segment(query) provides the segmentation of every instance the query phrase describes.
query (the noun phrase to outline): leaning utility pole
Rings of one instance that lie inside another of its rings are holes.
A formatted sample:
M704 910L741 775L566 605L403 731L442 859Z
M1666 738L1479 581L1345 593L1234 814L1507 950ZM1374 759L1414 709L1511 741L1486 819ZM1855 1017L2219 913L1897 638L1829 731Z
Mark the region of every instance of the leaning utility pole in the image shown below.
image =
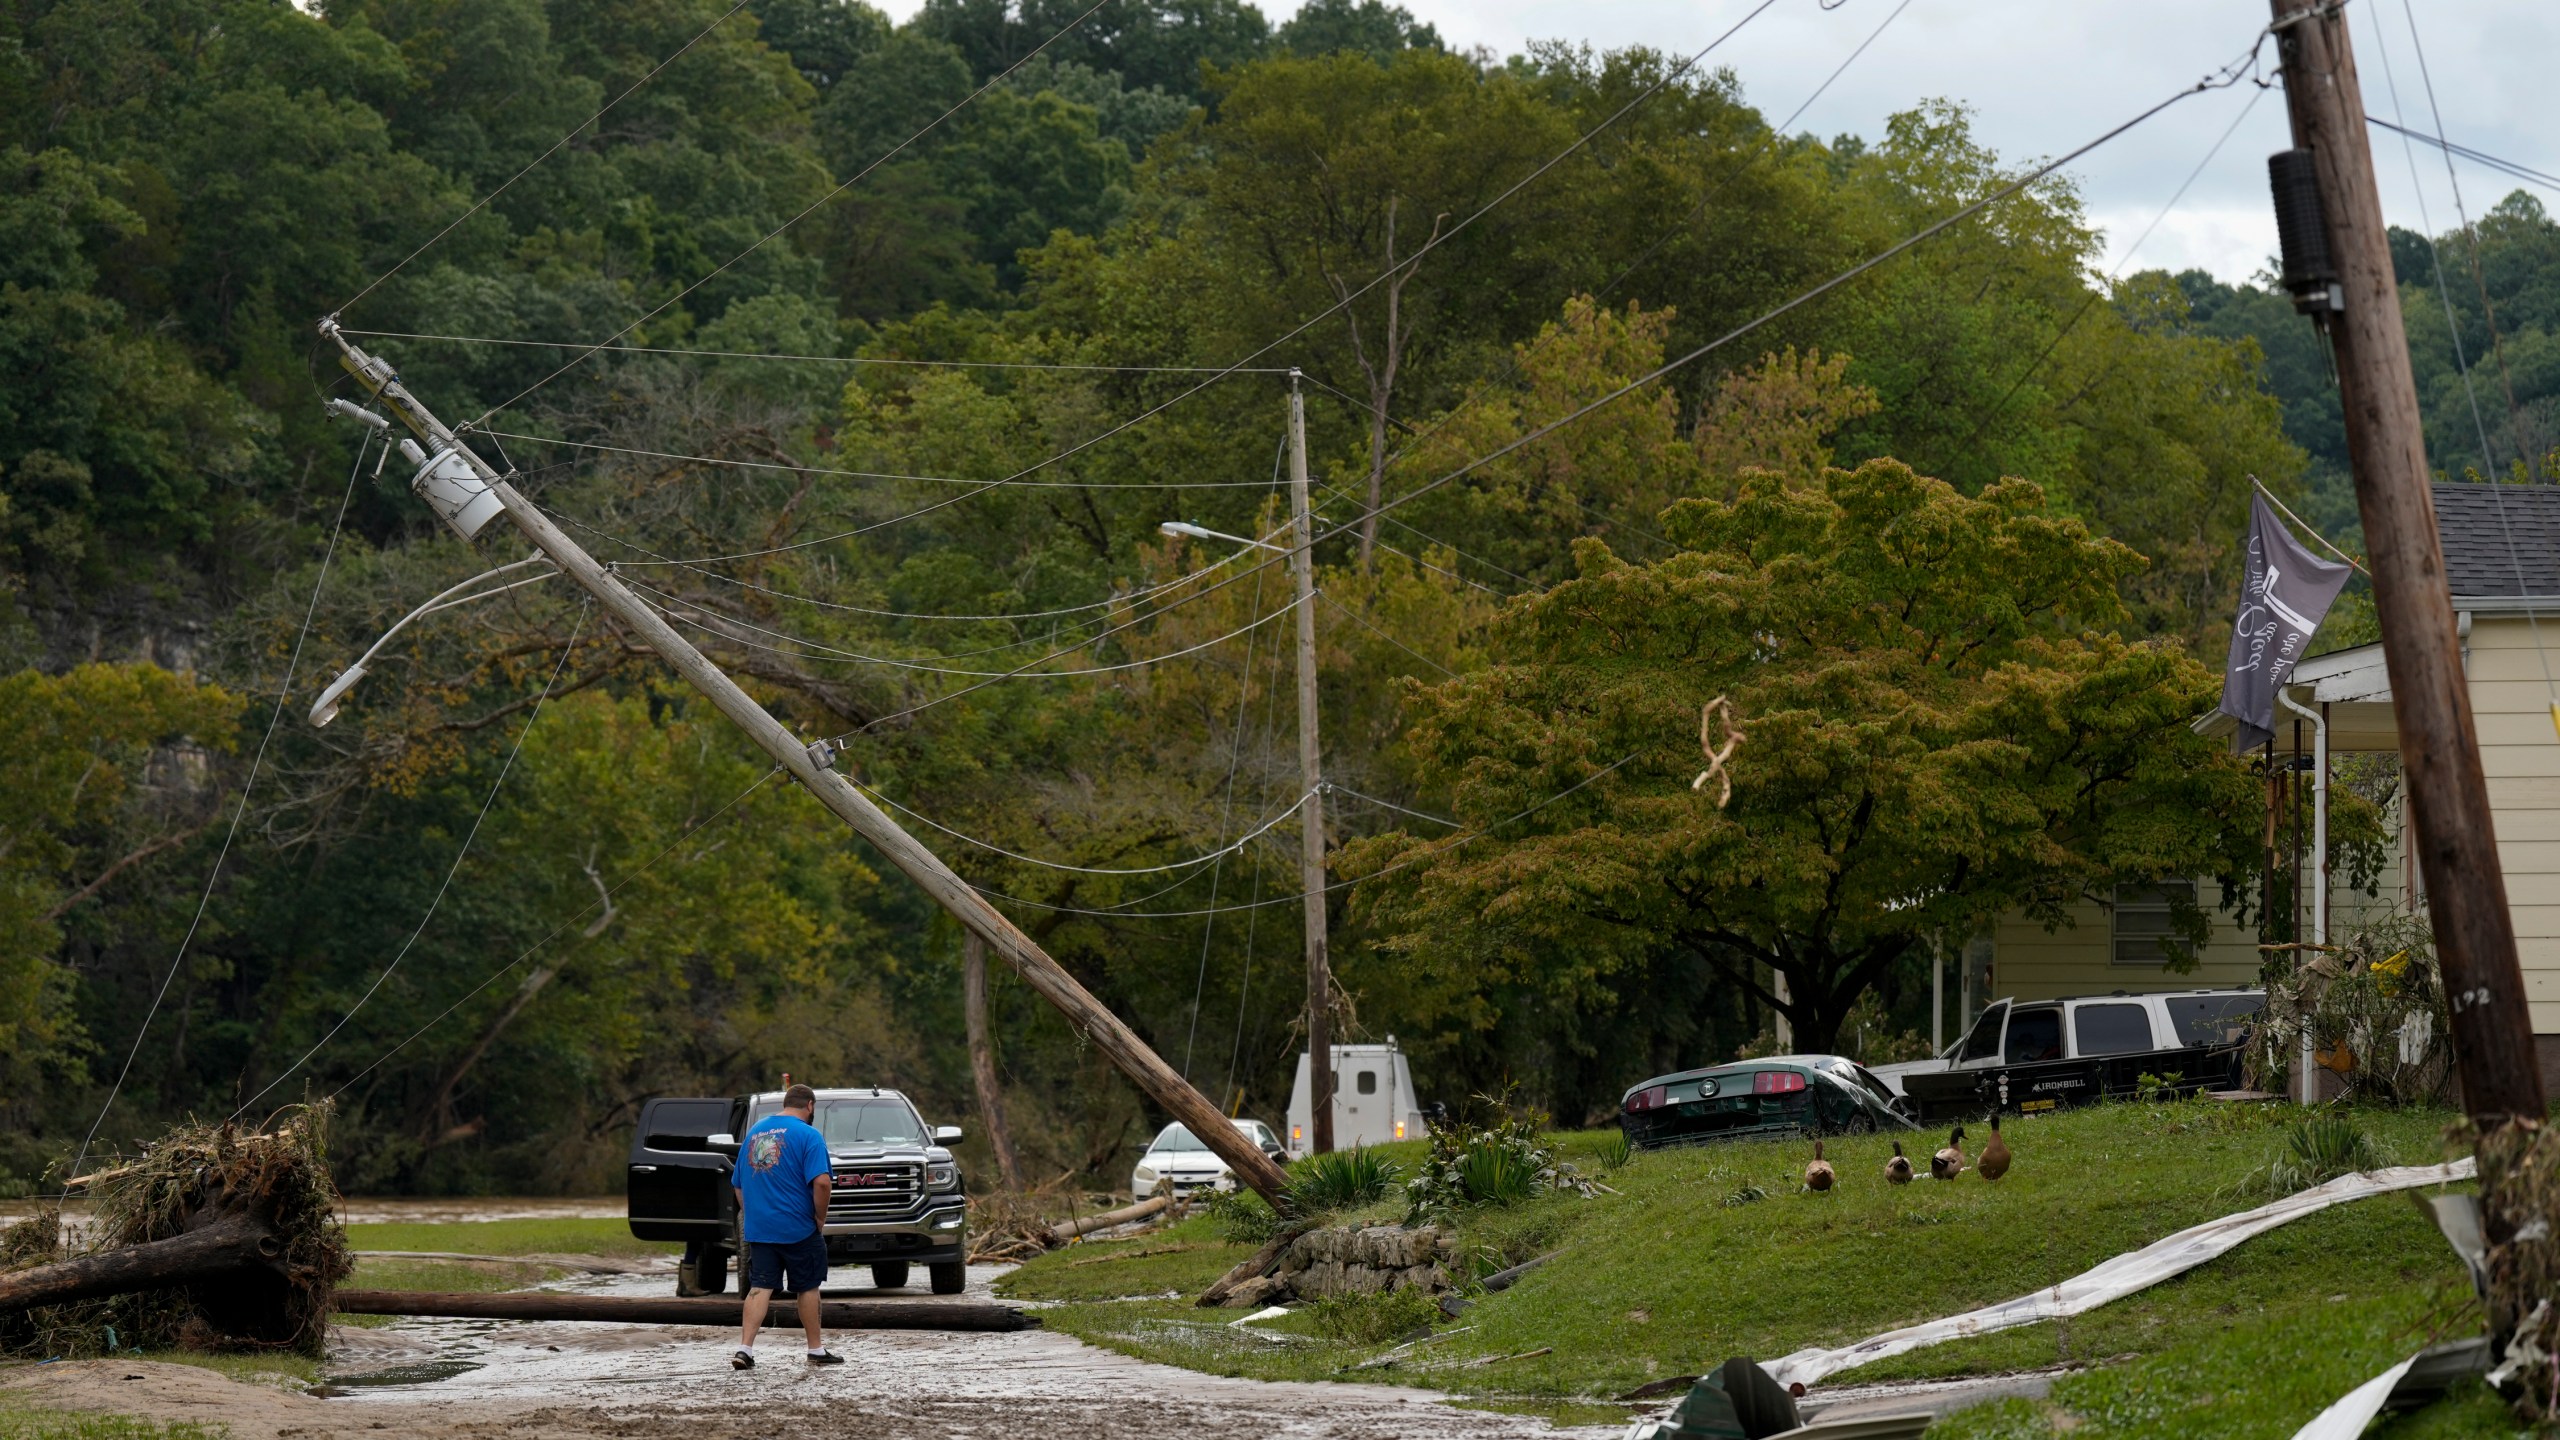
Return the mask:
M834 769L835 755L825 744L805 745L466 446L410 393L389 365L352 344L330 316L318 328L341 351L341 362L383 406L428 444L415 487L465 538L500 507L527 539L674 668L798 781L997 953L1148 1095L1228 1163L1237 1178L1279 1206L1284 1204L1285 1172L1051 957Z
M1309 1071L1309 1153L1321 1154L1333 1151L1333 1098L1334 1070L1330 1032L1330 978L1327 925L1314 580L1314 530L1310 502L1303 398L1295 369L1291 371L1288 436L1293 523L1293 567L1296 595L1298 733L1304 798L1301 814L1303 899L1307 982L1307 1051Z
M2451 1039L2465 1107L2478 1131L2487 1235L2493 1247L2492 1327L2503 1333L2521 1317L2516 1294L2494 1278L2525 1219L2501 1193L2501 1174L2533 1141L2545 1099L2443 560L2410 361L2343 7L2337 0L2271 0L2296 151L2271 161L2287 240L2287 284L2331 340L2404 767L2410 814L2450 1011ZM2306 163L2316 178L2317 216L2301 213L2299 170ZM2307 243L2316 234L2326 255Z

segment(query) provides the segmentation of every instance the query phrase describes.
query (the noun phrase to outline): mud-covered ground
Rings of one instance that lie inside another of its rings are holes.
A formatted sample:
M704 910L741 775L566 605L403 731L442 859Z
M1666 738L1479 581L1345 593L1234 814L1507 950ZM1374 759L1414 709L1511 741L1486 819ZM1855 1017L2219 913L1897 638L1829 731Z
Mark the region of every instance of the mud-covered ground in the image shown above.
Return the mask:
M836 1333L829 1340L849 1363L816 1371L802 1363L797 1329L764 1338L754 1371L729 1369L734 1332L690 1327L421 1320L336 1329L325 1396L233 1381L192 1366L106 1359L0 1370L0 1404L223 1422L235 1439L404 1436L419 1440L506 1435L763 1440L777 1435L902 1440L947 1436L1064 1437L1340 1437L1344 1440L1616 1435L1620 1426L1561 1431L1536 1418L1451 1407L1429 1392L1390 1386L1270 1383L1218 1377L1118 1356L1039 1330L1010 1334ZM558 1287L607 1294L664 1294L664 1277L619 1276L565 1281ZM983 1299L995 1268L972 1271L971 1294Z

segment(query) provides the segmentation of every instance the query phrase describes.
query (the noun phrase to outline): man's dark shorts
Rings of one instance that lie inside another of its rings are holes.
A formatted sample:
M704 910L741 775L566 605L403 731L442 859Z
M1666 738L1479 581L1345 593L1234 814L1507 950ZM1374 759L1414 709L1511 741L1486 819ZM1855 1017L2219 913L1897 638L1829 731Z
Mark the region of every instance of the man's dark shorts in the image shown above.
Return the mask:
M828 1274L828 1259L822 1234L815 1232L799 1241L783 1244L749 1242L748 1289L785 1290L795 1294L817 1292Z

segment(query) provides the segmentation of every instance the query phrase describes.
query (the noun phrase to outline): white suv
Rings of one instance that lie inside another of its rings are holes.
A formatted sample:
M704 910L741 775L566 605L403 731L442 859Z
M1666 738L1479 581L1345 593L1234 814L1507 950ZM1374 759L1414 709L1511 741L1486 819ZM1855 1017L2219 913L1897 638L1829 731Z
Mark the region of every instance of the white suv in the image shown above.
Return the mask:
M1232 1190L1235 1183L1229 1166L1178 1121L1161 1130L1132 1170L1131 1189L1136 1199L1152 1198L1161 1186L1170 1185L1177 1195L1205 1189ZM1278 1163L1286 1165L1285 1153L1276 1134L1263 1122L1244 1117L1230 1121L1242 1135Z

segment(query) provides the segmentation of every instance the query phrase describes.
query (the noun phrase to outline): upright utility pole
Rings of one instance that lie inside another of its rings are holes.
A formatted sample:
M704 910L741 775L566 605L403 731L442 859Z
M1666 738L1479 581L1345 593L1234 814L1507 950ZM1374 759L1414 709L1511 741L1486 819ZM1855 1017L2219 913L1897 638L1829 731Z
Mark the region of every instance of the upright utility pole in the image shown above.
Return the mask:
M1309 1069L1309 1152L1319 1154L1333 1151L1333 1096L1334 1070L1330 1032L1330 981L1327 927L1314 583L1314 531L1310 502L1303 397L1293 368L1289 401L1289 455L1293 524L1293 568L1296 596L1298 730L1304 802L1301 812L1303 901L1307 979L1307 1050Z
M1281 1206L1286 1174L1213 1105L1017 927L833 769L835 756L823 746L805 745L475 454L405 388L389 365L352 344L331 317L320 322L321 334L339 347L342 363L377 401L428 444L428 468L445 477L440 495L476 515L492 496L527 539L704 695L775 761L998 954L1149 1096L1226 1161L1238 1179ZM468 467L469 476L455 478L449 468L454 459Z
M2332 342L2407 785L2413 833L2450 1006L2451 1038L2465 1105L2485 1139L2512 1120L2541 1120L2545 1101L2441 549L2411 367L2343 7L2330 0L2271 0L2294 142L2312 156L2336 293L2313 308ZM2491 1240L2501 1243L2499 1208L2491 1197Z

